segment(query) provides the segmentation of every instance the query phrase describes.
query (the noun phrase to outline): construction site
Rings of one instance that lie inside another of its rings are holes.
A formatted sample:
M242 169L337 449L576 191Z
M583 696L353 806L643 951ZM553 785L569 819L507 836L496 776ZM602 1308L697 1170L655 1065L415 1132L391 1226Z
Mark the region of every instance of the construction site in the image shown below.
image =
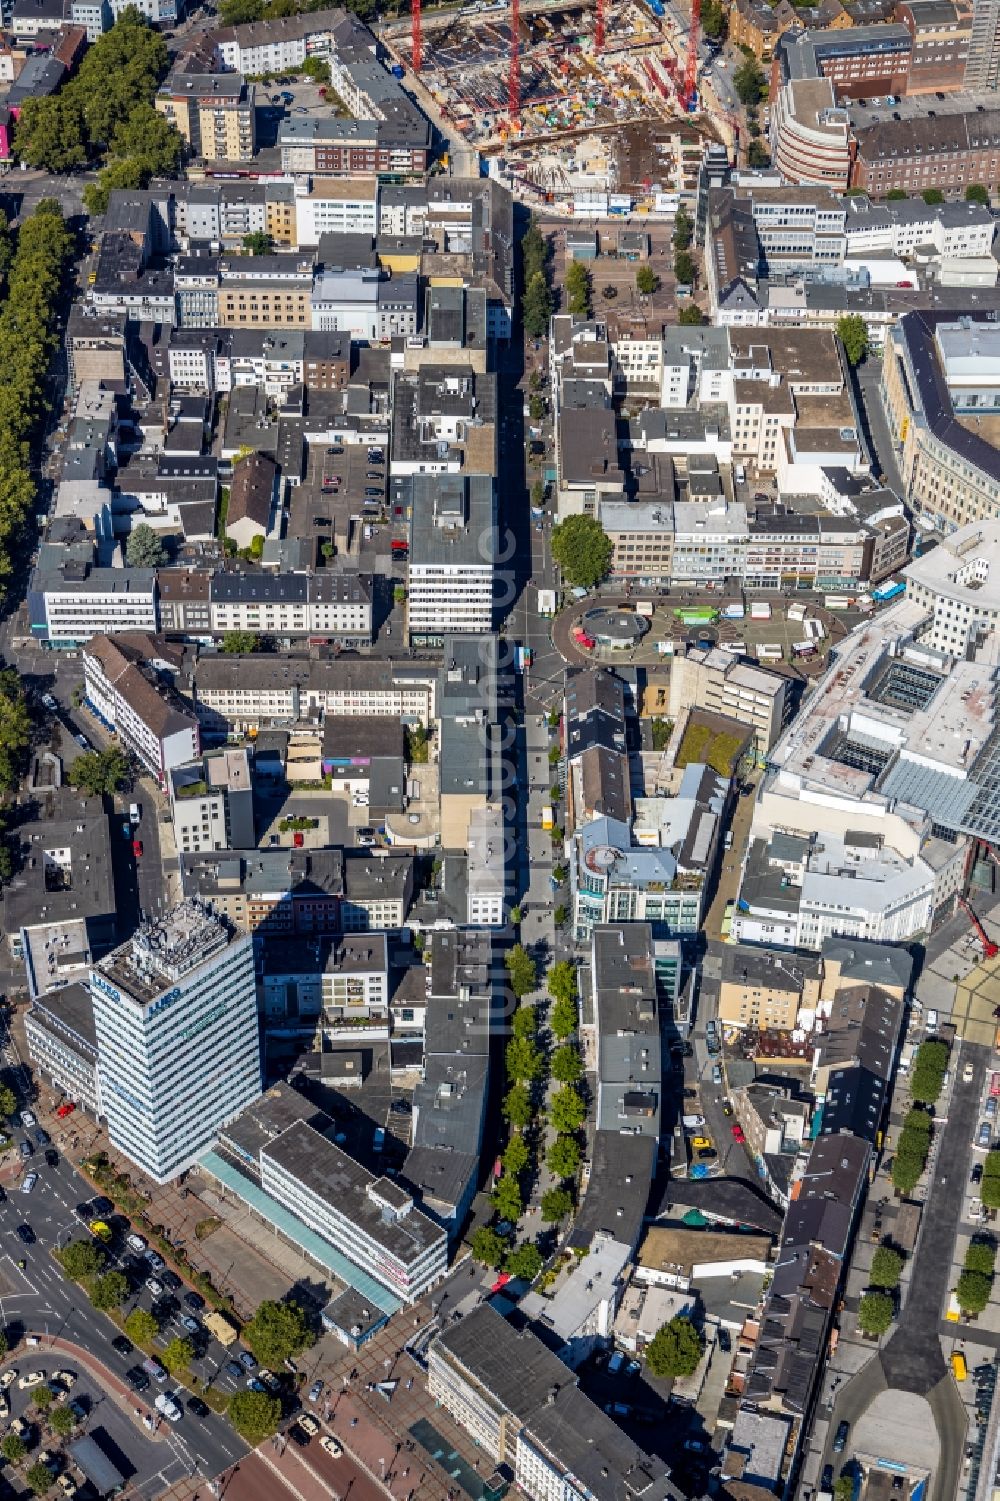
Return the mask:
M448 15L422 18L419 0L414 0L410 24L393 28L386 40L399 63L427 92L444 125L496 164L493 168L530 196L551 200L590 194L626 194L634 203L645 195L653 211L655 193L672 195L692 188L706 138L715 136L710 121L699 112L699 0L694 0L690 22L681 32L659 0L587 0L566 6L474 3Z

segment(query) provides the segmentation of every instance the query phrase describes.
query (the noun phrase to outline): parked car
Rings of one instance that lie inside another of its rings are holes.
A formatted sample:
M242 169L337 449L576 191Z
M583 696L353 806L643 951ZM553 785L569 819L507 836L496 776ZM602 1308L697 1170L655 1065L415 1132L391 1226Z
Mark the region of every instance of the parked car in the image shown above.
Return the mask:
M31 1171L27 1173L21 1185L21 1192L25 1194L32 1193L38 1181L38 1172Z
M134 1347L129 1339L123 1335L118 1335L111 1342L114 1350L125 1358L132 1354Z
M139 1392L146 1390L150 1383L149 1377L141 1367L137 1365L130 1368L125 1374L125 1379L130 1388L134 1391Z
M340 1443L333 1437L329 1435L324 1435L320 1441L321 1447L334 1458L340 1457L343 1453L343 1449Z
M22 1128L29 1129L33 1127L37 1124L35 1115L29 1110L25 1109L20 1113L20 1124Z
M50 1144L51 1138L48 1132L43 1127L37 1127L34 1132L34 1138L38 1145L42 1146L46 1146Z
M324 1386L322 1380L315 1380L309 1389L308 1394L308 1400L312 1403L316 1403L323 1394Z
M297 1420L297 1425L307 1436L311 1437L319 1432L319 1423L311 1414L305 1413L299 1416Z
M846 1447L847 1440L850 1430L850 1423L846 1420L842 1420L838 1426L832 1446L832 1451L837 1454L843 1453Z

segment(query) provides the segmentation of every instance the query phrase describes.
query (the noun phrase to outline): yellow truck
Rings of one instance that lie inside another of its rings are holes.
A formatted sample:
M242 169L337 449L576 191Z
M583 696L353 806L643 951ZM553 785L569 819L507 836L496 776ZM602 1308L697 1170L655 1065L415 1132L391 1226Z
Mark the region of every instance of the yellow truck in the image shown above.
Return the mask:
M956 1351L951 1354L951 1364L954 1377L957 1382L964 1382L967 1377L967 1365L965 1357L962 1352Z
M541 826L543 830L551 830L554 826L554 814L551 804L547 803L543 808L542 813Z
M216 1309L202 1316L204 1325L209 1331L226 1348L238 1339L238 1331L235 1325L223 1314Z

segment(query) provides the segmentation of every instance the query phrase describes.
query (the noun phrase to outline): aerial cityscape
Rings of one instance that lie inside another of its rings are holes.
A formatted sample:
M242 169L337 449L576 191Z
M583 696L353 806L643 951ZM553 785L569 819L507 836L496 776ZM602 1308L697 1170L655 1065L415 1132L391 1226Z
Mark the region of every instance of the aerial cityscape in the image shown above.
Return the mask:
M0 1024L0 1499L222 1501L999 1501L1000 1487L1000 345L1000 0L346 0L4 0L0 17Z

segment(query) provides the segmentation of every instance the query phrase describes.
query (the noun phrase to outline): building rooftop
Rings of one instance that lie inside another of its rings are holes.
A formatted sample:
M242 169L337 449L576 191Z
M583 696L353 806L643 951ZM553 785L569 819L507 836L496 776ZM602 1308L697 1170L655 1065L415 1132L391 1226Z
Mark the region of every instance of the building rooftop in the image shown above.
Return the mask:
M94 967L92 983L103 989L119 989L141 1005L148 1005L186 976L226 948L232 940L231 932L225 921L195 899L189 897L159 918L145 920L126 943L120 946Z

